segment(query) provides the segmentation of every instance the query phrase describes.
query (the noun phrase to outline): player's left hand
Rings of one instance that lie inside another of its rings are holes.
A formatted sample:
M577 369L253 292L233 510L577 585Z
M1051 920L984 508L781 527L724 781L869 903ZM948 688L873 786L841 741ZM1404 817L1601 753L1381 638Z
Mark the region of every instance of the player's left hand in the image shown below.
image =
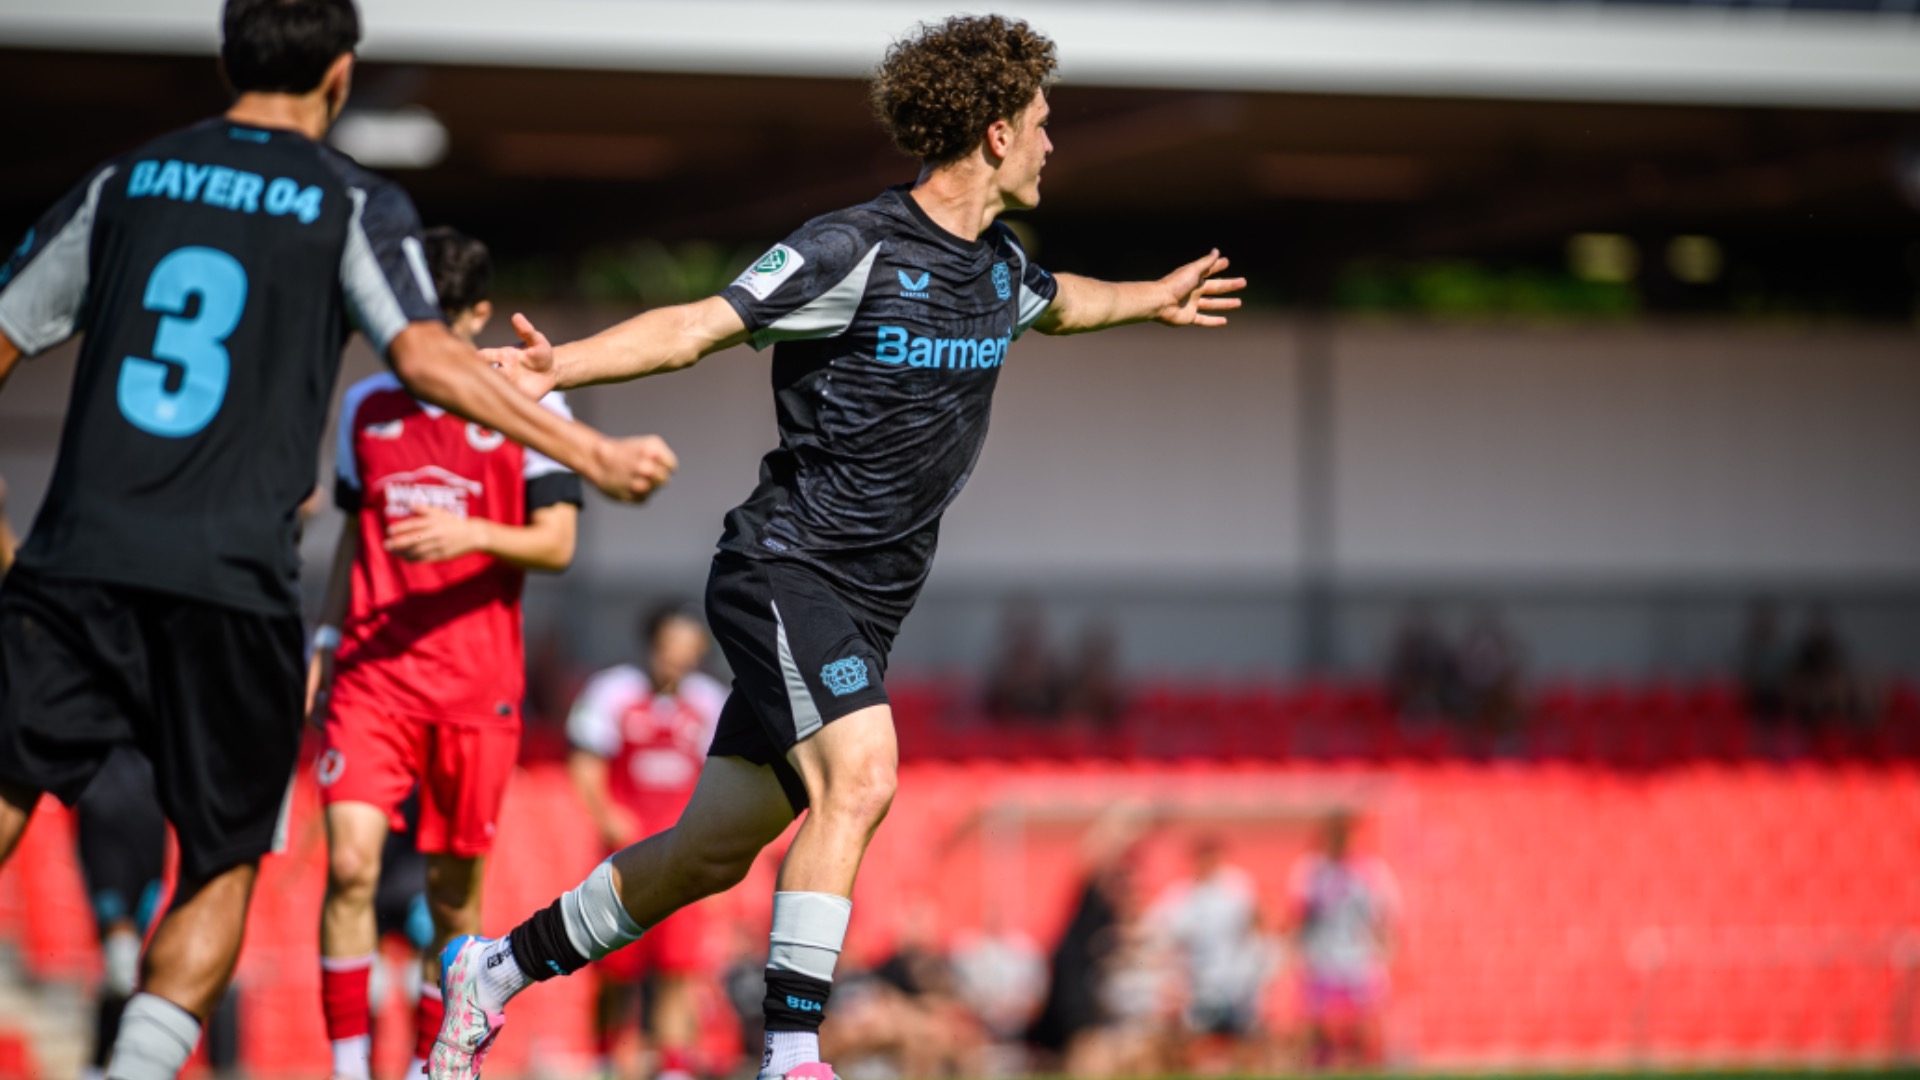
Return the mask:
M510 321L522 342L521 346L510 346L480 349L480 355L528 397L538 400L554 389L558 376L555 366L554 348L548 338L536 328L524 314L516 312Z
M460 517L437 509L424 507L416 510L412 515L389 526L383 546L387 551L411 562L434 562L451 560L484 549L487 524L483 519Z
M1238 309L1242 304L1241 299L1224 295L1242 290L1246 284L1245 278L1224 278L1216 276L1228 269L1229 260L1216 249L1206 256L1180 268L1161 280L1168 292L1168 302L1155 313L1154 320L1170 326L1194 326L1212 327L1226 325L1227 319L1218 313Z

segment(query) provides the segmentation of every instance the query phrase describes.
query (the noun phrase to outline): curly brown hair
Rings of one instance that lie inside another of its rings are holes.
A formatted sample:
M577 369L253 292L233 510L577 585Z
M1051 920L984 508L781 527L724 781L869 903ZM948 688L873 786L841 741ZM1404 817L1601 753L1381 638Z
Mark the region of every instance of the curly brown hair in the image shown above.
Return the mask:
M871 100L878 115L900 149L932 167L952 163L976 149L995 120L1010 120L1050 83L1057 65L1055 43L1020 20L993 15L952 17L940 24L923 24L916 35L893 43L872 80Z

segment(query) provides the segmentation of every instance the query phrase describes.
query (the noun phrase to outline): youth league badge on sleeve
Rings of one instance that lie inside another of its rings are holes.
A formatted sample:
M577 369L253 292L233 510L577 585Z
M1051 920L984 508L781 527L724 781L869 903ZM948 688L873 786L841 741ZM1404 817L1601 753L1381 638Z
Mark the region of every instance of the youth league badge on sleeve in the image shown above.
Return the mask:
M784 244L779 244L769 251L735 280L733 286L743 288L758 300L764 301L782 284L804 265L806 260L798 251Z

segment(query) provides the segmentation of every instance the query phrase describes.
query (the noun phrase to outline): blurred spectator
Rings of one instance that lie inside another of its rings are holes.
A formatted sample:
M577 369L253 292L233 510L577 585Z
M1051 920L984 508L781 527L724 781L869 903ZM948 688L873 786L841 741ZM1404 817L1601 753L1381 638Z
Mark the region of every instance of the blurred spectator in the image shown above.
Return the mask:
M1399 903L1394 879L1379 861L1354 857L1351 851L1352 819L1343 812L1330 817L1325 824L1321 852L1305 856L1294 871L1292 888L1296 919L1295 930L1310 1065L1323 1069L1350 1069L1381 1064L1383 1044L1381 1029L1388 991L1388 970Z
M987 714L998 719L1023 719L1052 718L1060 713L1063 702L1063 679L1048 642L1044 615L1038 601L1030 597L1016 597L1006 604L1002 617L1001 648L990 675L986 701Z
M1258 904L1253 879L1244 869L1226 863L1221 838L1209 835L1197 838L1192 850L1192 877L1170 886L1153 905L1148 922L1175 948L1184 978L1183 1022L1188 1035L1203 1041L1225 1040L1236 1050L1249 1048L1256 1029L1261 992L1271 971L1271 950L1260 934ZM1241 1071L1247 1071L1252 1057L1236 1053Z
M1137 908L1135 865L1142 823L1137 809L1120 805L1094 825L1084 846L1085 875L1074 912L1051 957L1051 976L1043 1005L1028 1034L1029 1043L1061 1063L1065 1072L1075 1076L1102 1075L1111 1071L1108 1064L1112 1056L1105 1029L1114 1018L1109 1011L1108 978L1121 948L1126 921Z
M1810 615L1807 629L1795 649L1785 685L1785 701L1790 713L1804 725L1814 726L1837 722L1859 722L1866 712L1862 687L1852 664L1849 650L1835 628L1830 612L1825 607L1816 607Z
M6 512L6 499L7 491L4 478L0 478L0 577L4 575L10 567L17 544L17 539L9 524Z
M1524 651L1496 613L1488 608L1476 616L1461 644L1459 658L1460 683L1464 707L1464 718L1471 730L1493 746L1519 732L1522 716L1522 676L1524 665Z
M1114 723L1126 712L1126 695L1120 675L1120 645L1117 630L1109 621L1097 620L1088 624L1083 631L1077 655L1066 685L1064 707L1069 715L1091 719L1102 724Z
M1775 721L1783 715L1785 691L1789 670L1789 658L1780 634L1776 606L1763 598L1752 605L1738 655L1738 675L1743 705L1751 716L1762 721Z
M931 904L921 903L910 908L892 954L869 972L846 979L836 989L835 1022L823 1030L824 1053L842 1064L880 1056L891 1060L900 1075L917 1078L947 1075L979 1076L985 1033L961 1002L953 969L937 945L938 914Z
M1453 649L1440 633L1427 606L1417 602L1406 611L1396 632L1388 660L1386 676L1388 696L1398 716L1409 719L1430 719L1457 715L1460 695L1460 668Z
M1009 1043L1022 1037L1035 1017L1047 990L1048 972L1046 958L1034 940L1025 933L1007 926L997 907L990 907L982 928L959 933L951 955L958 994L996 1042Z

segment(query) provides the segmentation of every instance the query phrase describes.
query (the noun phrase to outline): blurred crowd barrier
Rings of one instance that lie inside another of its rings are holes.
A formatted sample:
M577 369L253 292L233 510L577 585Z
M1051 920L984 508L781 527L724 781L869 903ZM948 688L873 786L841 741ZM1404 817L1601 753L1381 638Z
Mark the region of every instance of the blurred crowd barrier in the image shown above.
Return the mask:
M1271 948L1245 1062L1273 1068L1302 1063L1303 987L1286 929L1297 914L1298 868L1332 815L1354 822L1356 848L1391 871L1399 891L1381 1022L1381 1052L1389 1064L1420 1067L1905 1061L1914 1052L1920 913L1920 767L1912 759L1850 754L1776 760L1719 753L1640 756L1561 754L1489 762L1427 754L1296 756L1110 753L1118 738L1072 748L1002 742L983 731L965 760L933 760L906 700L901 711L909 753L896 804L864 865L842 978L849 982L913 947L953 961L986 936L1052 956L1100 860L1100 831L1120 812L1130 821L1118 910L1140 912L1182 879L1197 841L1210 837L1252 888L1263 948ZM325 854L311 773L303 772L294 791L291 850L269 861L258 891L239 983L242 1064L256 1076L319 1075L329 1063L319 1007L316 932ZM574 883L601 855L559 763L532 760L514 780L487 880L486 930L498 934ZM48 807L0 881L0 936L41 984L95 978L98 960L66 811ZM735 1067L754 1020L729 1004L736 977L762 963L774 869L785 842L774 844L746 883L712 903L711 978L702 992L703 1052L716 1072ZM489 1063L490 1075L580 1075L591 1065L590 979L545 982L522 998ZM1176 968L1135 958L1124 971L1129 1036L1174 1032L1186 999ZM957 1006L953 1022L991 1072L1048 1064L1007 1046L1007 1019L968 1014ZM393 993L380 1013L376 1062L383 1076L398 1071L410 1036L403 994ZM1171 740L1204 726L1159 706L1152 730ZM1325 723L1305 713L1276 729L1302 739ZM1189 1067L1193 1060L1146 1054L1140 1060Z

